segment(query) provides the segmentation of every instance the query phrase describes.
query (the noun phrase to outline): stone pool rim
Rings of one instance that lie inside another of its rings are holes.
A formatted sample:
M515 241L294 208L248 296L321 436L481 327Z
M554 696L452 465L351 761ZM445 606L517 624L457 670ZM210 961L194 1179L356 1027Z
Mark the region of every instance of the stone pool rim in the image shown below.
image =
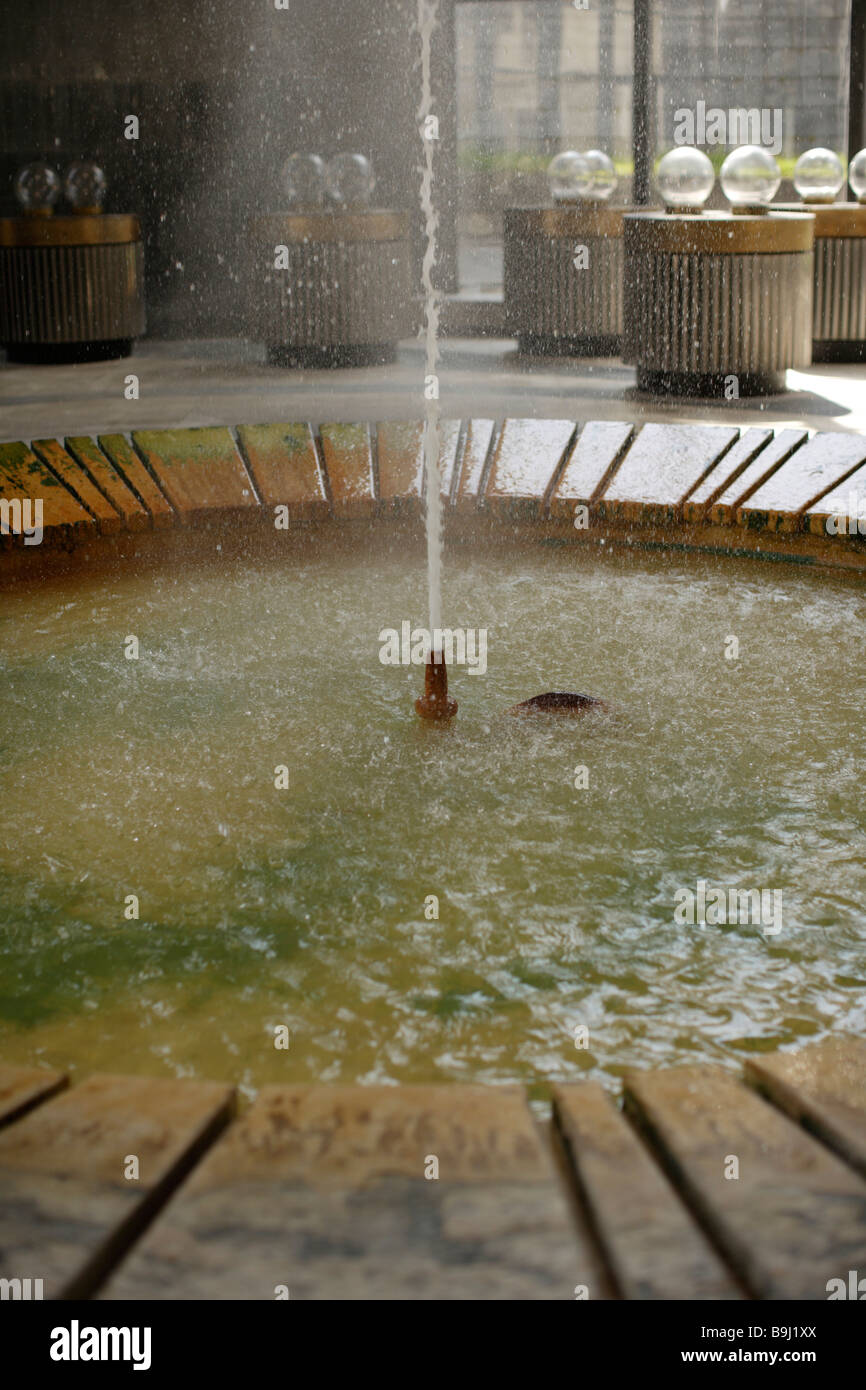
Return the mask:
M866 436L796 428L530 419L443 419L440 464L447 540L499 546L538 542L690 551L859 570L866 566L866 546L858 528L832 520L852 517L852 501L866 500ZM246 554L283 548L292 536L312 541L341 533L357 542L403 527L420 535L423 524L423 422L417 421L270 424L150 430L0 443L0 504L12 532L15 502L44 505L44 534L41 544L25 545L23 534L0 534L0 585L157 556L197 555L219 546Z

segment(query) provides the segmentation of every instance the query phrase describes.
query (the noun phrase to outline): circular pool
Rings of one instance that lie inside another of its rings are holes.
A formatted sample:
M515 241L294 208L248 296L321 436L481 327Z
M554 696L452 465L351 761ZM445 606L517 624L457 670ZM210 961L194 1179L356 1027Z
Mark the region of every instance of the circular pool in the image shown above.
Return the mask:
M381 663L382 630L423 621L426 594L420 554L404 539L396 546L307 548L289 562L272 557L140 566L20 585L4 596L0 901L4 961L0 1011L3 1058L119 1071L237 1078L250 1089L268 1081L522 1081L538 1087L585 1072L608 1080L627 1066L728 1060L841 1028L862 1034L865 1017L862 743L864 585L861 577L725 557L571 550L540 544L452 548L445 559L445 606L454 626L486 631L486 669L452 666L449 679L461 711L449 728L424 727L412 714L423 668ZM614 712L577 721L507 716L515 702L550 688L604 696ZM761 920L686 920L701 887L763 892L774 909Z

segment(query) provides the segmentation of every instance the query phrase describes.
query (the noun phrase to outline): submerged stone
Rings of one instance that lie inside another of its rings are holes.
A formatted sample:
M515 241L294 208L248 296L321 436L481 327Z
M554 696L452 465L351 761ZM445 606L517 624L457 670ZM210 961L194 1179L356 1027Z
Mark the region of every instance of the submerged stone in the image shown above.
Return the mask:
M607 712L610 707L602 700L585 694L566 692L548 692L530 698L511 707L506 713L520 715L535 713L550 713L563 714L578 717L593 711Z

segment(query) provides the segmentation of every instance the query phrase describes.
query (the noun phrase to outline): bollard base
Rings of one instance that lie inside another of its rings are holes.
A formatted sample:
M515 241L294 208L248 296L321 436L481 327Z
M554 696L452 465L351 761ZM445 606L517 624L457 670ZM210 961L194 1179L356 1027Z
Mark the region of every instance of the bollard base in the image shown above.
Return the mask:
M8 362L24 365L60 365L107 361L128 357L132 353L133 340L129 338L62 343L9 343L5 345Z
M674 372L637 368L637 390L655 396L677 395L706 399L731 400L730 390L732 379L736 380L737 396L742 397L776 394L784 394L787 390L785 372L760 373L738 372L714 373Z
M377 344L309 346L269 345L267 349L267 361L269 365L294 368L319 369L358 367L393 364L396 360L396 344Z
M531 333L522 333L517 335L518 351L521 356L534 357L538 356L555 357L616 357L621 355L622 339L620 335L547 335Z
M840 339L836 340L814 340L812 357L813 363L861 363L866 361L866 341L859 339Z

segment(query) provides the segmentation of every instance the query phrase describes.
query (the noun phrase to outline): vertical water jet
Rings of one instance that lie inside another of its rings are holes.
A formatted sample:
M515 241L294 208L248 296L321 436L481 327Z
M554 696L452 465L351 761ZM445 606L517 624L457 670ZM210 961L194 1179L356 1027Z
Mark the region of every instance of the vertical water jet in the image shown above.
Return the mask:
M437 367L439 355L438 344L439 303L433 283L433 268L436 262L438 218L433 202L433 154L436 120L432 107L431 62L431 41L437 18L438 0L418 0L418 26L421 42L421 64L422 90L418 116L424 155L420 192L420 204L424 220L425 246L422 264L422 284L425 306L425 410L423 442L429 609L431 652L425 670L425 694L415 702L416 713L427 719L450 719L456 714L457 702L447 697L447 674L443 651L432 650L436 633L442 630L441 595L442 502L439 464L440 448L440 411Z

